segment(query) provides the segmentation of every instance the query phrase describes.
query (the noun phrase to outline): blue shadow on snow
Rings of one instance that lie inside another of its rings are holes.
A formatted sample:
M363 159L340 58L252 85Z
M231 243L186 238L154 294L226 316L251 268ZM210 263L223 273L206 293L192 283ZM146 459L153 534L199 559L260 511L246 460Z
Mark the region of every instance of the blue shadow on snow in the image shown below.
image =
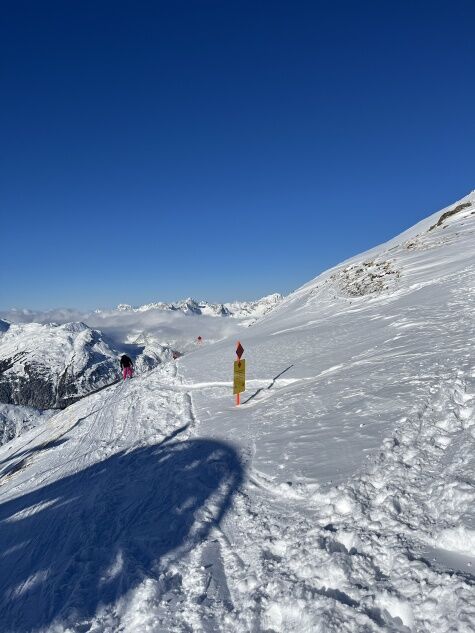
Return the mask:
M83 631L99 607L106 608L147 578L155 578L166 569L166 555L178 556L206 537L213 525L219 524L243 478L243 468L236 452L230 445L205 438L139 448L116 454L83 470L0 505L0 608L2 633L27 633L57 621Z

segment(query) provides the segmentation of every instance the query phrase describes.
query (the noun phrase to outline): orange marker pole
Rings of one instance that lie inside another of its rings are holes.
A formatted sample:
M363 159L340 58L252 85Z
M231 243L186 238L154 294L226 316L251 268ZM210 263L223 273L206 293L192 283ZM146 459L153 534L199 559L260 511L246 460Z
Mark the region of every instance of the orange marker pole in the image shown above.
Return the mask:
M241 345L239 340L238 342L237 340L236 349L236 354L239 368L241 364L240 361L240 357L238 351ZM237 393L236 396L236 406L239 406L240 404L240 393Z

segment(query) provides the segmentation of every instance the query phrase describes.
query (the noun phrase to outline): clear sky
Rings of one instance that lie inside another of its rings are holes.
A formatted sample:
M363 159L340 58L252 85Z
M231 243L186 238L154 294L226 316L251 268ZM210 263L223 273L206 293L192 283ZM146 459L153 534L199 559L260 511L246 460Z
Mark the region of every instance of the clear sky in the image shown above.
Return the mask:
M314 1L204 0L132 1L70 0L3 1L0 25L0 246L0 308L25 307L44 309L61 306L91 308L192 296L217 301L252 298L275 291L287 293L338 262L387 239L475 188L475 4L472 0Z

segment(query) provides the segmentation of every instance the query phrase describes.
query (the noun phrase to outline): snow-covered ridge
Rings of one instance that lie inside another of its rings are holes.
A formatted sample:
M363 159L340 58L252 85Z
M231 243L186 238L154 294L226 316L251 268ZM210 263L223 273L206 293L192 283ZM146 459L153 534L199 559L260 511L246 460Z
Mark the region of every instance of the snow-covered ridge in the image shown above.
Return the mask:
M283 298L281 294L275 293L254 301L239 301L217 304L197 300L189 298L170 303L162 302L155 302L136 307L126 304L119 304L116 311L123 312L147 312L152 310L173 311L179 311L187 315L203 315L215 317L252 318L259 318L274 308Z
M475 190L452 204L432 214L387 242L372 248L367 251L352 257L329 269L288 295L276 306L275 315L277 316L291 304L307 295L312 296L319 295L324 284L329 292L333 292L335 297L340 294L347 297L370 294L370 295L397 291L400 286L398 282L402 272L395 258L397 252L430 250L453 245L459 241L457 230L447 230L458 226L462 229L475 215ZM447 262L442 258L438 265L442 269ZM454 250L459 258L464 255ZM379 278L376 283L372 283L375 278ZM382 278L388 273L387 279ZM358 290L365 288L364 292ZM274 317L274 312L269 316Z

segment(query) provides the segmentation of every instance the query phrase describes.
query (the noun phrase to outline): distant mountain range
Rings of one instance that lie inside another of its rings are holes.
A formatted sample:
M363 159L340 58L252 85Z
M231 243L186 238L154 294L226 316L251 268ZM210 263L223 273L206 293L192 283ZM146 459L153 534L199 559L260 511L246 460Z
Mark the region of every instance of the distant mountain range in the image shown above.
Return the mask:
M215 317L252 318L257 318L262 316L282 301L283 297L281 294L275 293L254 301L240 301L216 304L189 298L170 303L162 302L154 302L137 307L133 307L128 304L119 304L116 311L141 312L146 312L151 310L174 311L180 311L187 315L203 315Z

